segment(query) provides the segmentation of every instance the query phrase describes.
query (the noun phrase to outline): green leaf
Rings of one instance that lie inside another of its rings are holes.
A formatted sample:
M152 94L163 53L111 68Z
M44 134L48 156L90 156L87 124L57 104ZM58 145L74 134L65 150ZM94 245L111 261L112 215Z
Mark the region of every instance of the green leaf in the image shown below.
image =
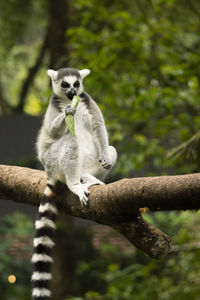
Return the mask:
M69 115L65 118L65 122L67 127L73 136L75 136L74 120L74 116L73 115ZM80 100L80 97L78 96L74 96L71 104L71 107L75 108L77 107Z

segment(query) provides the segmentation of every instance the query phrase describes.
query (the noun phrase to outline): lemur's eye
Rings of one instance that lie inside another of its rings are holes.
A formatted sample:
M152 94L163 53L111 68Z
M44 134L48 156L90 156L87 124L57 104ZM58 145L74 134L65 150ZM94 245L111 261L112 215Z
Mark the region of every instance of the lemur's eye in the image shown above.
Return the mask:
M80 86L80 82L78 80L76 81L75 82L73 86L76 88L78 88Z
M70 84L64 81L61 82L61 87L64 88L69 88L70 86Z

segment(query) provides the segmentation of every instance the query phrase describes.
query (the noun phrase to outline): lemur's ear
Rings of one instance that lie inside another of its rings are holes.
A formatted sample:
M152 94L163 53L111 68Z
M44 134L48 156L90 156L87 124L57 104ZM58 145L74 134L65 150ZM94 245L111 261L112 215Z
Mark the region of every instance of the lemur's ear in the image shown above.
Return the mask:
M48 72L47 73L51 78L52 80L56 81L57 79L58 72L54 70L50 69L46 71Z
M84 70L80 70L79 72L81 76L82 80L83 79L91 73L92 72L88 69L82 69Z

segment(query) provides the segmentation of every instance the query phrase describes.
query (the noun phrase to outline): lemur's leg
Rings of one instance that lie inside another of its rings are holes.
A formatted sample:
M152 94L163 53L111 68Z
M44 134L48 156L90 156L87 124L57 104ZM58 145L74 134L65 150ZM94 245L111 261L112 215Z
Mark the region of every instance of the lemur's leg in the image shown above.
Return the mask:
M95 178L101 182L100 180L103 180L110 171L114 165L116 161L117 157L117 153L116 149L112 146L109 146L108 149L108 154L111 165L111 168L109 170L102 167L102 163L98 162L96 164L88 173L94 177L92 178ZM96 184L103 184L101 183L94 183L89 186ZM84 174L83 175L84 177ZM91 178L90 179L91 181Z
M111 170L115 163L117 158L117 153L116 149L112 146L109 146L108 153L109 159L111 166L109 169L103 168L102 163L98 161L95 167L92 171L91 174L101 180L103 180Z
M86 205L88 200L89 190L88 192L88 187L82 184L81 181L81 176L80 172L81 168L81 158L79 155L78 147L75 144L71 146L73 147L68 147L67 151L64 153L62 153L62 157L60 161L60 165L65 177L66 184L71 191L78 196L80 200L82 205L84 204Z

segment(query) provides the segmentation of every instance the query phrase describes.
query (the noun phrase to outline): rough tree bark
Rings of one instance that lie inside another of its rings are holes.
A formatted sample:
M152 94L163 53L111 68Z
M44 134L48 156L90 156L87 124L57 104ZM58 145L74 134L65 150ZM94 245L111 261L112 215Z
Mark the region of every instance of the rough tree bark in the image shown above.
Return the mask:
M89 197L89 204L85 207L81 207L80 202L76 196L68 190L66 186L62 185L57 186L56 190L57 198L57 205L60 211L70 215L87 219L92 220L98 223L109 225L117 230L129 240L135 246L149 255L154 258L161 258L167 255L171 247L170 238L165 234L144 220L139 212L139 208L144 207L148 207L151 211L200 209L200 174L189 174L191 175L167 176L139 178L123 179L104 186L97 186L91 187L91 193ZM21 202L33 205L38 205L43 196L43 192L46 182L46 176L44 172L20 167L0 165L0 198Z

